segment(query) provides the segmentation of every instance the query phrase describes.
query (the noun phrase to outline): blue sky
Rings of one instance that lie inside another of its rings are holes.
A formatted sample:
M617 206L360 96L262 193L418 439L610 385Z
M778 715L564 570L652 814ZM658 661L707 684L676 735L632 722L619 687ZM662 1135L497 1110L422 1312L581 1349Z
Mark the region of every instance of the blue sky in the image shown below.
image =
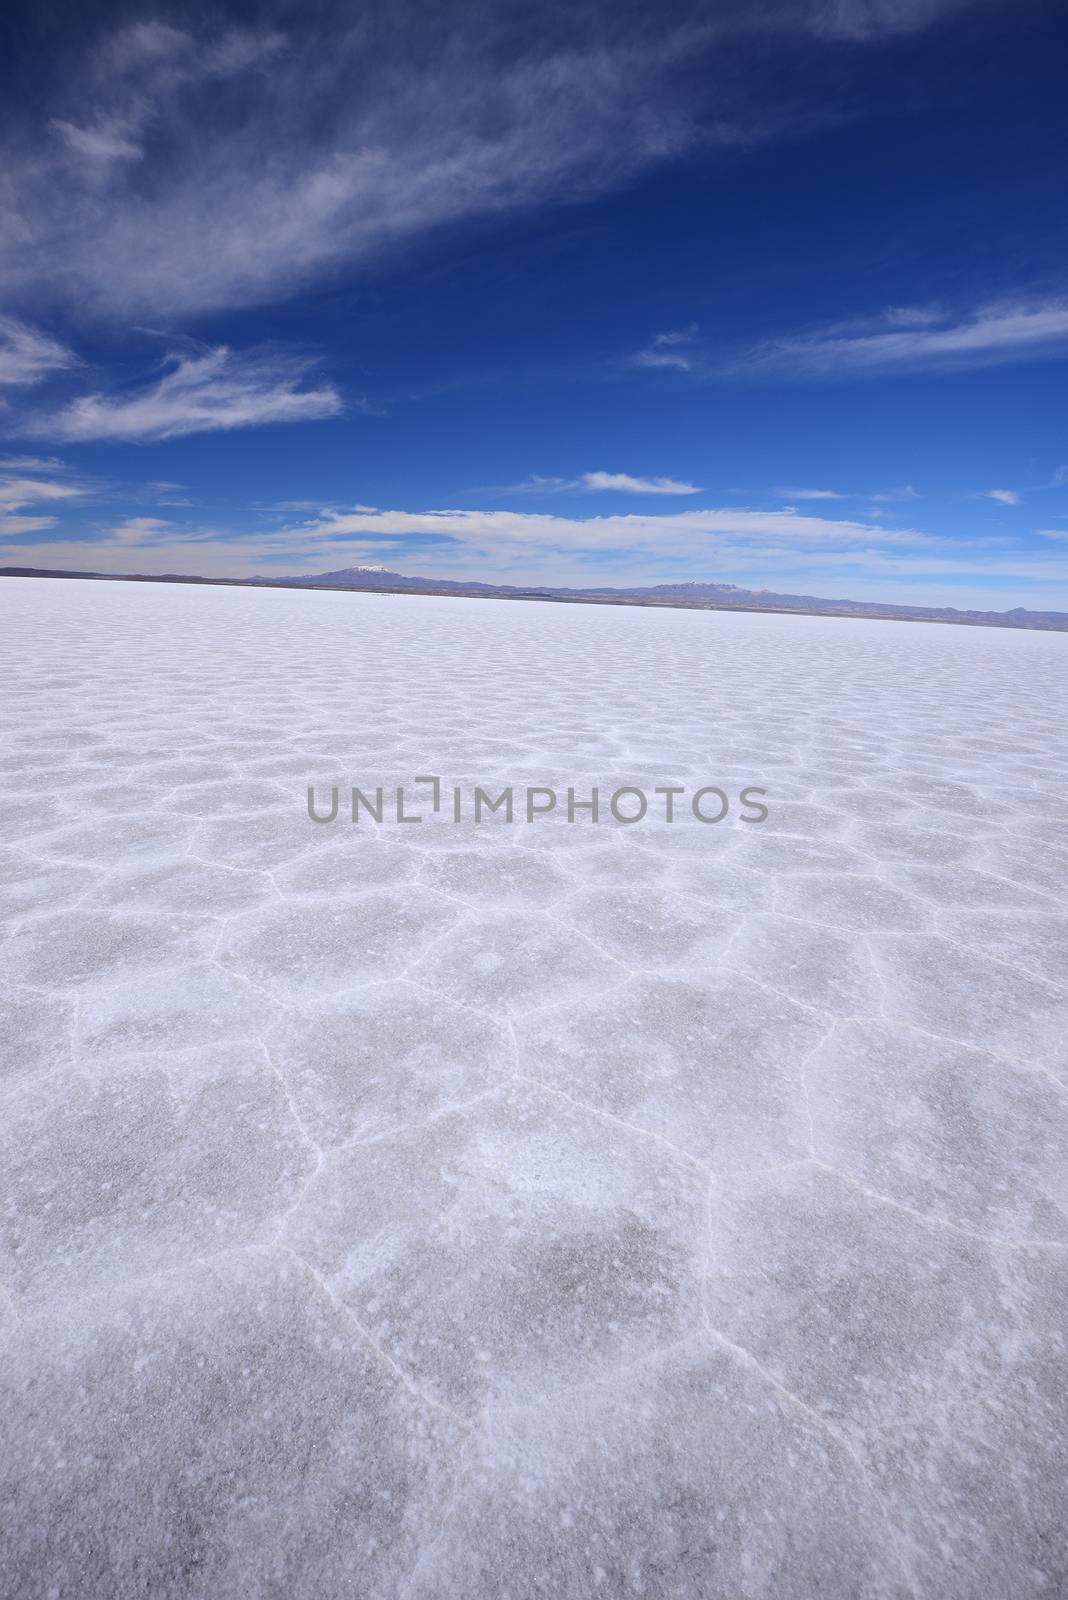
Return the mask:
M373 0L368 6L8 7L0 36L0 563L145 573L286 574L367 563L438 576L576 584L708 580L828 595L921 603L1068 609L1068 212L1065 207L1067 33L1061 5L968 0L771 0L767 3L517 5Z

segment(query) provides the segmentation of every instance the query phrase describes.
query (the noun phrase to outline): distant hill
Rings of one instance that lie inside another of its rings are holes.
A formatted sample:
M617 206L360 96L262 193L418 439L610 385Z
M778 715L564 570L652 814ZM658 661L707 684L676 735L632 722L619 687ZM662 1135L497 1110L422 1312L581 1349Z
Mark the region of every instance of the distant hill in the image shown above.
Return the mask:
M184 583L223 586L302 588L555 601L570 603L632 605L863 617L1068 632L1068 613L1017 608L1002 612L892 604L754 590L727 583L692 581L625 588L613 587L581 588L503 585L472 580L449 580L402 574L382 566L354 566L324 573L242 579L215 579L183 574L157 576L62 571L24 567L0 567L0 576L28 576L142 582Z

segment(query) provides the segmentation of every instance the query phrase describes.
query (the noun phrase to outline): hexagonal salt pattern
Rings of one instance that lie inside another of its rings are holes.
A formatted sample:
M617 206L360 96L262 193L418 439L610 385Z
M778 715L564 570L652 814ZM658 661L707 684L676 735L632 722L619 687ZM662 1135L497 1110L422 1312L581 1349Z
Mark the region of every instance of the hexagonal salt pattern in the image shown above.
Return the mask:
M0 1571L19 1600L589 1600L1019 1599L1068 1591L1068 1360L1068 802L1068 640L1063 636L789 617L12 579L0 586L4 750L0 759L0 1165ZM659 801L641 823L566 821L566 788L587 799L591 786L764 788L766 823L667 821ZM551 785L562 798L551 817L396 820L393 785L427 811L426 774L466 788ZM351 786L388 792L384 822L350 821ZM307 787L341 794L336 822L308 820Z

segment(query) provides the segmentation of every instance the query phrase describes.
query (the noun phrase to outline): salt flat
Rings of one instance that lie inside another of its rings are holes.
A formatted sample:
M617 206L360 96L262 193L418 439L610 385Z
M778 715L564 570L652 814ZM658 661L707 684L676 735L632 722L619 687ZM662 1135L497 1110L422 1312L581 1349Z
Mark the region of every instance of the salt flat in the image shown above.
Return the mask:
M668 1597L1051 1596L1067 1588L1068 913L1068 637L844 620L274 591L12 580L2 583L2 1032L2 1567L13 1596L254 1598ZM686 790L670 825L659 798L635 825L563 809L592 787ZM560 805L532 822L463 810L474 786L556 789ZM400 784L417 812L430 774L442 781L440 810L403 824L389 807ZM700 823L687 796L717 786L732 802L722 823ZM351 786L384 791L383 823L349 820ZM744 822L735 799L746 785L766 790L767 820ZM324 806L339 787L337 820L309 820L307 786Z

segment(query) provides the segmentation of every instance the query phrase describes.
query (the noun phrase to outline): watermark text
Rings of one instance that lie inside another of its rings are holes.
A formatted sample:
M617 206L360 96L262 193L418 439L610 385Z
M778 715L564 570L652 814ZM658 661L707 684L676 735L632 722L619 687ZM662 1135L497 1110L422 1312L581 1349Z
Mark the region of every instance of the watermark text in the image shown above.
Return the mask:
M312 823L327 824L341 820L374 825L416 825L435 817L445 821L483 823L491 819L498 822L532 824L548 818L569 823L635 825L650 820L672 824L685 820L713 826L729 819L754 826L768 820L765 788L751 785L734 792L711 784L692 791L678 784L655 785L651 789L627 784L611 790L597 786L560 789L549 786L480 786L446 785L438 775L416 776L409 785L341 788L338 784L323 790L309 784L307 791L307 812Z

